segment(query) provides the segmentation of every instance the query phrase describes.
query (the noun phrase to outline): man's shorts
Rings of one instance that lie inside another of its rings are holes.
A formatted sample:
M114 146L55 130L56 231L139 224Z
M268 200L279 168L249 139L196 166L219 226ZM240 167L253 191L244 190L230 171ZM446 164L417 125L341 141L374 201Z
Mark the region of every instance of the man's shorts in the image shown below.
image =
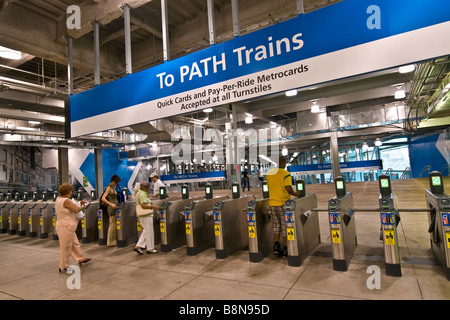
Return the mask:
M272 216L273 228L274 233L277 234L283 233L282 234L284 238L286 235L286 230L285 221L284 210L283 206L271 206L270 208Z

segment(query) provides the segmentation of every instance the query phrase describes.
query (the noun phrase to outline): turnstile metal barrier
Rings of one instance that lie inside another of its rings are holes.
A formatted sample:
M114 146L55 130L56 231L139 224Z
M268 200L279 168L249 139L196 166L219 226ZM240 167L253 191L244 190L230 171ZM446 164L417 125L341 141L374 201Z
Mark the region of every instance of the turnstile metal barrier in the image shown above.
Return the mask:
M45 200L44 197L41 206L40 204L39 211L39 219L40 239L47 239L52 231L52 221L53 217L54 203L50 202L43 202L46 201L46 197Z
M214 231L213 209L214 205L217 201L228 199L228 196L218 196L218 197L188 202L184 210L186 242L186 247L187 255L193 256L209 248L214 247L215 238Z
M5 233L7 232L9 224L8 223L8 210L7 208L8 202L4 202L0 203L0 234Z
M88 243L98 241L99 237L99 222L98 217L99 205L99 201L96 197L96 191L92 189L90 196L90 202L86 203L86 208L83 212L83 216L80 222L82 233L81 239L82 243Z
M137 243L136 214L136 205L135 201L127 201L119 204L116 211L116 217L117 239L117 247L124 247L133 243Z
M381 237L383 241L385 264L385 269L386 275L400 277L402 274L400 262L399 245L398 240L397 227L400 221L400 216L398 211L394 206L394 201L392 197L392 190L389 175L379 175L379 181L380 195L379 202L381 226Z
M306 194L304 197L287 200L284 206L286 230L288 261L288 265L295 267L300 266L303 262L315 249L320 243L320 234L318 212L311 210L317 207L317 200L315 194Z
M251 199L255 199L253 195L247 195L243 197L235 199L229 199L216 202L213 209L216 256L217 259L224 259L231 254L248 246L249 240L248 234L247 217L244 211Z
M18 231L18 236L20 237L25 236L29 228L28 227L29 223L28 222L28 209L27 211L29 204L28 194L26 191L23 196L23 199L18 203L17 210L17 217L18 225L17 223Z
M429 174L430 184L430 190L426 190L426 197L427 205L430 210L428 216L430 240L431 247L437 259L444 269L446 279L450 281L450 196L444 193L444 189L443 185L442 176L440 172L435 171Z
M274 236L271 213L270 212L270 207L268 204L268 199L253 199L248 202L246 210L247 221L248 225L249 251L249 261L254 263L261 262L266 257L273 252Z
M335 180L336 197L329 200L328 205L328 214L331 239L331 249L333 261L333 270L338 271L347 271L357 243L355 220L353 208L353 198L351 192L346 192L344 179L338 176Z

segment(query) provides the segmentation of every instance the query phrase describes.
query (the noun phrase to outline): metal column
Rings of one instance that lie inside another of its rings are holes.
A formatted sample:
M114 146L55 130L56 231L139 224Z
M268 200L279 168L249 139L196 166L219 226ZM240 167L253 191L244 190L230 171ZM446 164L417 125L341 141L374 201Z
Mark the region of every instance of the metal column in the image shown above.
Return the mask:
M130 7L126 4L121 8L123 8L124 14L124 23L125 45L125 52L126 70L126 74L132 74L132 65L131 44L131 30L130 23L131 25L130 18Z
M73 72L73 38L70 36L67 37L68 43L68 77L69 91L69 95L72 95L74 92L73 79L74 81Z
M341 175L339 160L338 139L337 134L339 134L335 131L331 131L330 134L330 155L332 166L333 179L335 180L337 177L341 176Z
M169 34L168 15L167 0L161 0L161 7L162 27L162 31L163 49L163 53L164 61L166 61L170 60L169 41Z
M214 5L214 0L207 0L208 14L209 37L210 45L215 45L216 41L215 32L215 24Z
M232 0L232 9L233 27L233 33L235 37L238 36L240 36L240 28L239 13L238 0Z
M94 28L94 67L95 85L100 85L101 80L100 79L100 49L99 28L99 22L95 21L92 24Z

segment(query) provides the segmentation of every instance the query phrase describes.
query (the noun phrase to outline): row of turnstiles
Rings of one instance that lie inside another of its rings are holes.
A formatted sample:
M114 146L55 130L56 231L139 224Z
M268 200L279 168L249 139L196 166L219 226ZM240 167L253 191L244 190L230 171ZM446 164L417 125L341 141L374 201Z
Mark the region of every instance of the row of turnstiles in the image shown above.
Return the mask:
M213 196L213 185L205 185L205 195L189 197L189 190L187 186L182 187L181 196L168 196L166 187L160 189L160 199L152 201L153 205L161 207L154 223L155 244L161 244L161 252L169 252L176 248L186 246L186 253L191 256L196 255L208 248L215 248L216 258L223 259L237 251L248 248L250 262L258 263L273 252L274 237L271 214L268 199L270 190L263 183L263 199L257 199L252 195L240 196L240 187L235 183L232 187L232 197L224 196ZM346 191L345 180L340 177L335 179L336 196L328 201L328 209L318 209L315 194L306 194L304 180L296 180L296 188L302 196L286 201L284 206L288 257L288 266L300 266L303 262L321 243L318 211L327 211L329 226L333 269L337 271L347 271L357 244L356 225L356 211L378 211L380 215L380 240L383 240L386 276L401 276L401 268L398 241L397 227L400 221L400 211L416 211L412 209L399 209L394 206L390 177L382 174L379 179L379 209L354 209L352 193ZM0 209L1 217L0 232L45 239L52 233L54 241L58 239L55 230L56 218L54 204L57 194L53 194L50 200L44 192L41 200L34 192L31 199L26 195L20 200L17 194L12 198L9 193L4 200L0 195ZM415 210L428 212L430 240L431 247L439 262L444 268L447 280L450 280L450 197L444 193L442 174L433 171L430 175L430 190L426 190L427 208ZM91 195L91 200L84 211L77 232L83 243L96 242L100 245L106 245L109 216L99 208L99 202L94 191ZM118 206L116 214L117 246L123 247L136 243L141 229L139 218L136 215L136 203L128 196L128 191L123 189L125 201ZM80 189L76 197L81 201L82 193Z

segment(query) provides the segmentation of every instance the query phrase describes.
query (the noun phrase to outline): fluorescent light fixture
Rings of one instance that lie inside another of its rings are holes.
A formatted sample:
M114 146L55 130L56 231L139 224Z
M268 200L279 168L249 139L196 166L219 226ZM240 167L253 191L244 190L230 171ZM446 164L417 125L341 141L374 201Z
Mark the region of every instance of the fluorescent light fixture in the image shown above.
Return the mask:
M295 89L291 90L289 90L285 92L286 97L290 97L298 95L297 94L297 90Z
M245 122L246 124L250 124L253 123L253 117L250 115L245 118Z
M399 90L395 92L395 99L404 99L406 96L406 94L404 90Z
M282 155L285 156L289 155L288 154L288 149L285 147L283 147L282 151Z
M319 113L320 111L320 107L316 104L318 103L314 102L312 107L311 108L311 113Z
M408 66L403 66L399 67L399 73L403 74L408 73L409 73L415 70L415 65L406 65Z
M1 46L0 47L0 57L7 59L16 60L18 60L22 58L22 53L19 51L14 50Z
M270 122L272 130L273 128L274 130L277 126L277 123L273 122Z
M213 109L211 108L207 108L202 110L204 111L202 112L209 113L213 112Z

